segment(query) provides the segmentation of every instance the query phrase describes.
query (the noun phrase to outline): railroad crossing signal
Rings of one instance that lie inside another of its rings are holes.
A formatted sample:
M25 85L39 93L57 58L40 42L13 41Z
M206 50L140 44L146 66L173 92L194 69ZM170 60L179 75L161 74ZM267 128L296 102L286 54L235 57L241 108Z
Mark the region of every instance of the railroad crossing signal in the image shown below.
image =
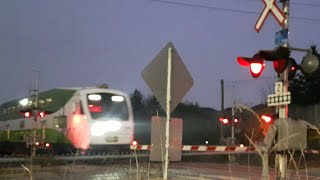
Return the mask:
M277 5L275 0L262 0L265 5L265 6L256 23L255 26L256 31L259 32L266 19L268 14L271 12L272 14L281 26L282 26L285 20L286 19L284 14L280 8Z
M25 110L21 110L20 113L22 113L25 118L27 118L34 117L35 115L33 109L27 109ZM43 111L38 111L37 116L41 118L44 118L46 116L46 112L42 110Z
M252 77L257 78L262 74L264 67L265 66L264 61L271 61L273 62L273 66L276 72L279 74L284 72L286 68L288 68L289 80L293 79L295 75L297 70L300 69L299 66L294 59L293 60L290 56L291 51L288 48L280 46L272 50L260 50L252 57L237 57L237 59L238 63L242 66L249 67ZM309 65L310 59L311 58L307 58L308 62L304 63ZM315 69L315 66L311 68ZM318 63L314 63L312 64L316 64ZM317 62L319 61L314 61Z

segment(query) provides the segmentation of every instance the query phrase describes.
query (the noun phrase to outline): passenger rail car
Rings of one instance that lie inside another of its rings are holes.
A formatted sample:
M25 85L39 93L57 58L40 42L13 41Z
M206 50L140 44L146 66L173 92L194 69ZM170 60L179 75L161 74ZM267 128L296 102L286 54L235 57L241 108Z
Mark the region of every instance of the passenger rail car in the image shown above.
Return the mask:
M118 90L107 89L103 88L65 88L63 89L54 89L39 93L38 98L38 103L35 103L35 98L28 98L6 102L0 106L0 149L1 153L22 152L29 150L31 146L36 144L40 147L50 149L55 153L65 153L76 149L87 150L108 151L109 147L118 148L123 147L128 148L134 137L134 127L132 107L129 96L125 93Z

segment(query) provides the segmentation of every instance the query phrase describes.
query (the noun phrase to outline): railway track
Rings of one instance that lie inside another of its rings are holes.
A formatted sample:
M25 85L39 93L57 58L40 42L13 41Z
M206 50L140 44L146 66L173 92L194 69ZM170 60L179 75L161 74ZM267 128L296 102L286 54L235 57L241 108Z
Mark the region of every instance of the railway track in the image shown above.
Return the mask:
M119 160L124 159L145 158L149 158L150 154L149 151L132 151L128 152L124 152L117 154L88 154L86 155L76 154L54 155L56 156L48 155L40 155L33 157L34 164L35 163L45 161L64 162L69 163L75 161L79 162L84 161L106 160ZM30 163L31 159L31 156L17 156L14 155L10 156L4 156L0 157L0 165L2 164L6 164L11 163L12 165L14 164L25 163ZM184 157L194 157L198 156L217 155L227 155L231 153L223 152L183 152L182 155ZM248 152L251 153L255 153L253 152Z

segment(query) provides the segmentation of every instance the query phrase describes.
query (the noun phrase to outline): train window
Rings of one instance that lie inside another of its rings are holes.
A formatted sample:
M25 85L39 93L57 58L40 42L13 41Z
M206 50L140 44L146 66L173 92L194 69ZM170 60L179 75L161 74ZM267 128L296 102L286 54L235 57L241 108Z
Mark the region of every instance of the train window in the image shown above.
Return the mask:
M117 94L107 93L96 93L92 94L87 94L88 108L92 118L94 119L105 120L111 119L122 120L128 120L129 116L127 104L123 96L115 95Z
M72 110L74 114L84 114L82 105L81 101L79 102L74 102L72 105Z
M80 113L78 114L84 114L83 107L83 105L81 101L80 102Z
M67 116L63 115L61 116L56 117L58 122L57 125L58 127L56 128L66 128L67 120Z

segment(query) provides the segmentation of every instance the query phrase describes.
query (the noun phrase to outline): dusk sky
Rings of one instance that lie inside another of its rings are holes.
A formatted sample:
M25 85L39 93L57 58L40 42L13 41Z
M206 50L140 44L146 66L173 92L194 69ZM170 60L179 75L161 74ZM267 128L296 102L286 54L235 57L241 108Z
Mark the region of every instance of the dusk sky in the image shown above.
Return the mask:
M275 32L282 30L273 16L269 15L260 32L255 31L254 26L264 6L262 0L169 0L165 1L157 0L0 0L0 104L9 100L27 97L36 70L40 72L40 91L61 87L69 87L92 86L103 83L107 84L112 88L119 89L131 94L136 89L141 90L144 95L150 95L151 91L142 78L141 72L169 41L173 43L193 78L194 84L183 101L198 102L200 106L211 107L220 110L220 78L225 80L225 90L226 106L230 106L234 98L244 103L255 104L265 101L263 94L270 93L267 89L273 89L275 73L271 63L267 62L266 67L261 77L257 80L253 80L247 68L240 67L236 60L236 56L251 56L261 49L273 49L275 45ZM307 48L312 44L320 46L320 0L291 0L291 12L289 22L290 33L289 38L290 45L294 47ZM300 63L304 53L293 53L293 57ZM282 8L281 4L277 1L278 5Z

